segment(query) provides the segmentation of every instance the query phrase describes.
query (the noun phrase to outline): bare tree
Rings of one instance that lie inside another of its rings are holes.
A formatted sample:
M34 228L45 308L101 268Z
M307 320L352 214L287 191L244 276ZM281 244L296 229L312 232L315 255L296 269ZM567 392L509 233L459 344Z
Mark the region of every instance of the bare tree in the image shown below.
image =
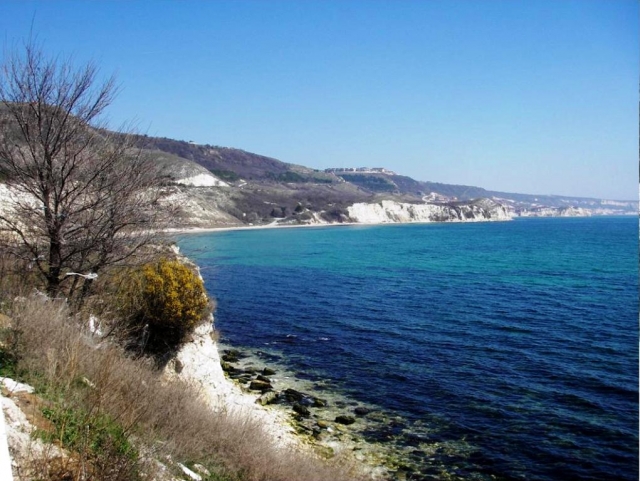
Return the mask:
M98 81L98 71L93 62L76 68L70 59L48 58L42 49L30 42L22 50L11 53L0 71L0 178L4 178L9 192L8 208L0 213L0 227L4 232L3 238L13 240L4 246L21 258L29 261L42 276L49 294L56 297L63 286L73 292L78 282L78 274L85 276L85 291L100 269L126 259L155 237L162 213L156 207L160 175L150 160L144 156L139 148L134 148L132 136L106 130L100 119L116 94L113 77L103 82Z

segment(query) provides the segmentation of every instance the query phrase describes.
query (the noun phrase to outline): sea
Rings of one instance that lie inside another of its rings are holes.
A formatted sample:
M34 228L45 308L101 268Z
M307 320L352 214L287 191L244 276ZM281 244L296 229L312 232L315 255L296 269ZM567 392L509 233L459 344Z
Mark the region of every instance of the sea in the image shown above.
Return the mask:
M215 322L225 345L272 355L302 379L309 379L347 398L387 413L395 422L366 430L363 434L370 442L402 448L417 468L402 474L402 479L425 479L638 480L638 319L638 219L634 217L593 217L589 218L520 218L505 222L405 224L243 230L183 235L177 240L182 252L199 265L209 293L217 299Z

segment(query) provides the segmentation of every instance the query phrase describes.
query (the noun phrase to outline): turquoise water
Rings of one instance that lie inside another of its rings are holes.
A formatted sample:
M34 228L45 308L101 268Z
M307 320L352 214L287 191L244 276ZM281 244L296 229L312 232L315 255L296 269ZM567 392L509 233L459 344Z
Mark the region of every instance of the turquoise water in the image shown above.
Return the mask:
M184 236L178 241L183 252L199 264L208 289L218 300L216 323L230 345L277 351L300 376L323 378L348 396L402 417L403 422L367 433L371 440L413 446L411 457L425 468L410 474L410 479L430 479L429 464L447 462L455 476L485 479L637 479L638 455L638 222L636 218L525 219L496 223L362 226L221 232ZM464 445L459 453L447 451L436 457L427 447L434 442Z

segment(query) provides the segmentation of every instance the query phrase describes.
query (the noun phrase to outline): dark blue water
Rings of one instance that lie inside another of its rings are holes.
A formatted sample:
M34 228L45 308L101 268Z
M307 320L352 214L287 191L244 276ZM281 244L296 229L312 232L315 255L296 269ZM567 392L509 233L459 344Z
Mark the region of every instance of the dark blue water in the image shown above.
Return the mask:
M185 236L178 242L184 252L199 264L208 289L218 300L216 324L230 344L247 348L277 348L294 369L325 377L350 396L402 416L407 426L393 441L417 446L412 455L419 458L421 447L430 442L465 443L465 454L448 453L454 475L483 478L561 480L638 480L638 219L630 218L523 219L501 223L398 225L238 231ZM428 427L419 437L408 435L413 424Z

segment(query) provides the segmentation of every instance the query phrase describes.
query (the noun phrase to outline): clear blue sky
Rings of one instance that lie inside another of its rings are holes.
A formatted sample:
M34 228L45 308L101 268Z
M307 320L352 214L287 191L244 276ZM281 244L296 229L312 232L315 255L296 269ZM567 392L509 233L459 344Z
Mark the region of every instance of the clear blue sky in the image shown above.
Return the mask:
M7 0L0 2L0 34L6 51L27 37L33 20L34 31L50 53L73 54L79 61L96 60L105 74L116 72L123 90L108 112L113 126L133 118L147 134L238 148L315 168L355 166L383 166L417 179L479 186L500 191L626 199L638 199L638 150L639 4L637 0L509 0L272 1L29 1Z

